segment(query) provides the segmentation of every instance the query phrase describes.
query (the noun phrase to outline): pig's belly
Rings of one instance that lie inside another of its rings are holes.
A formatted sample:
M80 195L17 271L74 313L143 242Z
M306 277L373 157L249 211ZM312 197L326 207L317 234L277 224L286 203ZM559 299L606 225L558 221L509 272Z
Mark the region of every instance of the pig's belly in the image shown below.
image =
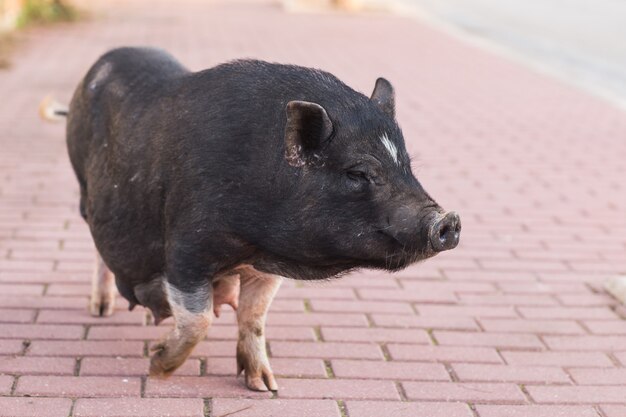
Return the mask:
M237 309L240 290L240 275L233 271L234 272L222 276L212 282L213 290L213 309L216 317L220 317L221 307L223 305L230 305L233 309Z
M166 318L171 316L171 309L165 292L163 282L164 280L162 276L146 282L135 285L131 288L134 295L133 300L129 299L131 303L131 310L135 303L135 297L138 303L150 309L157 324ZM223 305L230 305L233 309L237 309L240 290L240 275L236 268L213 279L212 285L213 289L212 293L213 301L212 305L215 316L219 317ZM126 286L127 282L118 282L118 287L123 295L127 298L125 292L120 286Z

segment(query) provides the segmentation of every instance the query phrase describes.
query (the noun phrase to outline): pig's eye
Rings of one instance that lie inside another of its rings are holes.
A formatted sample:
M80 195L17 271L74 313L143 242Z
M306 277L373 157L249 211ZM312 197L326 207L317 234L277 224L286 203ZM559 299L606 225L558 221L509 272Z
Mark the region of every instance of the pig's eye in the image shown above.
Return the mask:
M355 192L360 193L365 192L368 188L369 184L372 182L371 179L366 172L355 170L350 170L346 172L346 183L347 187L351 192Z
M370 179L366 173L362 171L352 170L351 170L347 172L347 175L349 179L355 182L365 183L369 183Z

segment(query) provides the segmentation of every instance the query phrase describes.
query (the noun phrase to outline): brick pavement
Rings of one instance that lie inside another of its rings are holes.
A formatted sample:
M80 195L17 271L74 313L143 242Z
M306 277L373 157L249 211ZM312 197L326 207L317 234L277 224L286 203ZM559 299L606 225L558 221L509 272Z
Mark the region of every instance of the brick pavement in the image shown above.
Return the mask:
M273 3L119 1L94 4L96 17L76 24L29 31L17 51L12 69L0 75L0 415L92 416L161 415L192 416L237 416L620 417L626 417L626 311L601 290L604 278L626 270L626 114L593 97L410 20L393 16L287 15ZM49 91L66 101L89 65L108 48L125 44L156 45L170 50L193 69L201 69L235 57L254 57L326 68L359 90L369 93L377 76L384 75L397 86L398 113L419 178L444 207L460 211L465 226L460 248L395 275L368 271L326 284L300 285L289 281L279 293L268 319L269 349L281 389L276 397L246 391L234 376L236 331L233 313L224 313L189 361L167 382L146 379L148 345L166 331L168 326L146 327L142 309L127 313L122 301L113 317L99 320L88 316L86 308L93 254L88 232L77 212L77 187L66 156L62 125L41 124L36 115L37 102Z

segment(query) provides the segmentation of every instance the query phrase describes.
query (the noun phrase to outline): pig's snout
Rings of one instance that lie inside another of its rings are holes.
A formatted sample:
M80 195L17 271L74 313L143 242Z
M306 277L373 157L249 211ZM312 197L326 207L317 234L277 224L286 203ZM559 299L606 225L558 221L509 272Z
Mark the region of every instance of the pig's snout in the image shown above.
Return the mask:
M433 249L437 252L453 249L458 245L460 237L461 227L461 223L459 215L455 212L452 211L439 216L434 222L430 229L429 238Z

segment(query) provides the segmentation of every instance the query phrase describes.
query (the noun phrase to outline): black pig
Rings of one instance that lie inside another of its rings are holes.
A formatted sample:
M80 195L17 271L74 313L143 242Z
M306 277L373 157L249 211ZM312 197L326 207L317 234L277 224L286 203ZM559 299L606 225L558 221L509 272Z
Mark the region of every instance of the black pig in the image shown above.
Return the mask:
M113 313L114 283L133 308L137 303L150 308L157 322L173 314L176 328L155 348L150 375L168 375L182 364L198 341L204 338L213 317L223 303L236 307L239 329L237 352L238 373L244 370L247 387L257 390L278 389L265 352L264 326L266 313L283 277L304 280L325 279L362 267L394 271L457 245L461 226L457 213L445 213L412 174L401 131L396 122L393 87L380 77L370 98L356 92L328 73L314 69L249 60L236 61L198 72L190 72L167 53L156 49L122 48L107 53L96 62L76 89L68 111L44 108L47 115L67 115L67 141L70 158L80 186L80 211L90 228L98 253L90 309L95 316Z

